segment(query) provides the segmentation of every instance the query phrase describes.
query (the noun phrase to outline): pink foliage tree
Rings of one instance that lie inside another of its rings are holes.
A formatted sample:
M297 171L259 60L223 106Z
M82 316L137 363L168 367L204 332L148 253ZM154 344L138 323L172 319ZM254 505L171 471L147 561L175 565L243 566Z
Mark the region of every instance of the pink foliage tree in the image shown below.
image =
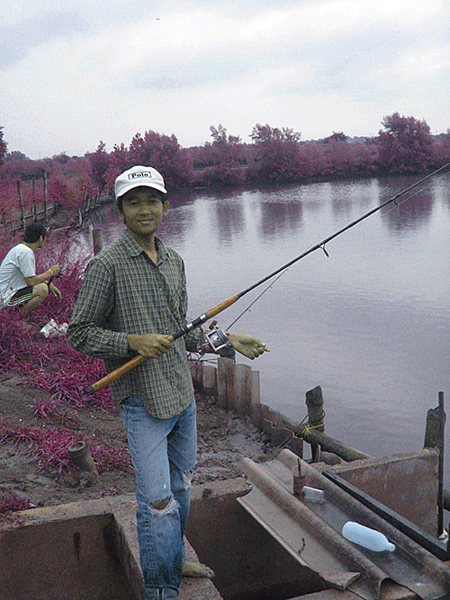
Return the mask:
M433 139L430 133L430 128L424 120L420 121L412 117L402 116L397 112L383 118L382 123L384 130L379 130L378 143L379 152L378 159L378 165L381 170L390 174L402 174L426 172L432 164L432 153Z
M446 164L450 163L450 129L447 129L447 132L440 135L435 139L433 146L433 164L434 168L438 168Z
M5 141L4 142L3 131L3 127L0 127L0 165L4 164L4 158L6 154L7 149L7 145Z
M197 182L202 185L216 185L220 186L233 185L237 185L243 183L244 177L243 163L245 163L241 152L242 146L241 141L239 136L227 135L227 129L220 124L217 129L215 126L210 126L212 142L206 142L197 155L197 161L202 163L205 167L201 174L197 179Z
M344 140L338 133L325 140L323 147L324 157L327 163L322 174L337 178L348 178L372 175L375 171L375 163L376 149L372 146L366 143L352 143L344 135Z
M305 165L304 161L299 161L299 151L301 134L289 128L272 128L269 124L263 125L258 123L254 127L250 136L253 142L255 149L255 160L256 174L259 180L263 181L280 182L296 182L306 176L303 169Z
M110 164L109 156L105 149L105 143L101 141L94 153L88 155L88 160L91 171L92 182L97 187L100 192L104 189L106 182L105 176Z
M144 135L136 134L131 142L128 154L128 167L137 164L154 167L164 175L165 182L168 188L181 188L190 186L193 180L193 172L192 163L186 150L182 149L175 135L169 136L152 131L147 131Z

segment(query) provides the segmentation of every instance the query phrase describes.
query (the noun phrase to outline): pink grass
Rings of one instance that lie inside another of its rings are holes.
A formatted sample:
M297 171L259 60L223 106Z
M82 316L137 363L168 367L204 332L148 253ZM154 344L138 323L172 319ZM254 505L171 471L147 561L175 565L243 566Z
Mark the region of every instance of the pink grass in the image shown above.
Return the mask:
M105 388L94 395L86 394L86 389L105 374L103 362L75 351L67 343L64 335L46 338L38 332L52 317L59 324L69 321L82 280L86 259L72 255L62 246L39 256L44 265L61 262L63 266L63 276L54 282L64 295L62 301L49 297L42 307L30 314L26 322L31 328L25 326L18 312L0 309L0 375L16 371L21 377L20 384L45 392L49 396L44 399L34 399L31 409L35 418L42 422L43 427L28 425L19 427L0 421L0 445L9 442L26 446L28 458L36 464L36 470L52 473L58 477L77 469L70 459L68 451L69 446L80 440L88 441L78 429L79 423L75 410L95 410L106 413L118 413L117 408L112 401L110 391ZM90 443L90 450L100 473L114 468L129 471L132 467L128 448L115 448ZM3 240L3 245L9 247L18 240ZM55 428L51 421L57 421L61 428Z
M70 459L68 448L77 442L83 440L88 444L99 473L114 469L131 471L131 460L128 448L124 447L117 448L95 444L89 444L88 440L79 432L73 432L63 429L49 429L28 425L19 427L0 421L0 445L10 442L17 446L21 444L26 446L29 459L36 463L37 472L45 471L55 475L59 479L63 474L79 470Z
M19 524L21 521L20 517L12 517L13 513L35 507L36 505L28 498L21 497L11 492L7 492L4 488L0 488L0 517Z

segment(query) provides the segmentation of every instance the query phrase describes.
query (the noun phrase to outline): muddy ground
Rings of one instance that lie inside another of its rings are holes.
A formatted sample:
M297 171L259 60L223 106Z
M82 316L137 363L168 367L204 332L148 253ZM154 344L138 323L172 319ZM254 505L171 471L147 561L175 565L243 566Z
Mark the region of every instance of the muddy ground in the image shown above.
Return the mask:
M135 491L134 474L132 470L116 469L106 470L97 475L79 470L64 473L61 477L47 470L39 470L38 464L29 457L29 446L25 441L15 445L10 442L0 445L0 491L4 498L9 492L30 500L34 506L48 506L97 498L107 495L118 495ZM239 475L237 464L245 455L257 461L265 460L271 450L268 438L251 424L248 418L237 416L218 407L213 398L197 395L198 431L198 461L193 481L193 485L219 479L233 478ZM70 416L76 411L73 421L78 423L77 431L90 441L109 447L127 448L126 434L119 414L107 414L93 410L68 408L65 423L34 418L32 407L34 398L44 400L48 398L45 393L25 385L18 373L10 373L0 377L0 414L3 422L19 427L26 425L48 428L60 429L71 422Z

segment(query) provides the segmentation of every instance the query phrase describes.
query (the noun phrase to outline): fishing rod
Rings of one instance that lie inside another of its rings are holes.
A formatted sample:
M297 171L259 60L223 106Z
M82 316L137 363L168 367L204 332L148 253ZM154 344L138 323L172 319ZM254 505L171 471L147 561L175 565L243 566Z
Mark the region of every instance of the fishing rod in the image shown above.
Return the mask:
M181 328L177 331L166 338L171 343L199 327L207 321L225 310L236 302L241 298L253 290L284 271L294 264L320 248L329 257L325 245L346 231L350 229L391 203L396 203L396 200L421 184L449 167L450 162L405 189L396 195L371 210L313 246L249 287L221 302ZM103 388L116 379L142 363L148 358L144 356L138 355L90 386L86 392L93 393Z

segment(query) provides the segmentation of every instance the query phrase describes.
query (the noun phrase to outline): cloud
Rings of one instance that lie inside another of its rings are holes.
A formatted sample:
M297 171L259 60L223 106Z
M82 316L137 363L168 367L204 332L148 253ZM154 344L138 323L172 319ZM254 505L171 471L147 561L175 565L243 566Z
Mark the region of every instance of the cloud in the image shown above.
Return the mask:
M151 129L178 137L182 145L200 144L209 136L209 125L222 123L230 133L245 138L257 122L294 128L306 138L322 137L340 129L351 135L376 135L382 117L395 111L435 121L432 130L446 130L450 120L448 99L449 63L449 4L444 0L394 0L270 0L240 2L217 0L167 0L149 3L142 0L102 0L86 3L76 0L58 0L59 14L40 13L39 4L25 0L19 5L29 7L3 28L16 43L5 45L4 69L0 83L0 114L10 148L33 153L82 153L92 150L101 139L110 147L115 143L128 143L134 134Z
M344 40L351 36L361 36L366 32L395 32L396 36L407 30L418 27L433 17L442 5L442 0L430 0L424 4L407 0L374 3L370 0L330 0L323 2L299 2L268 8L255 8L251 11L236 7L236 3L210 4L194 2L168 2L161 5L158 11L146 11L136 10L128 13L128 21L111 26L95 35L86 37L76 48L69 43L65 45L73 61L78 61L80 69L97 71L101 77L129 80L135 70L137 77L141 69L162 69L168 66L178 66L181 72L184 65L191 65L197 61L207 67L213 60L238 58L241 64L251 61L268 59L272 55L303 53L308 45L309 51L336 40Z
M26 57L32 49L50 40L57 38L64 38L74 34L84 32L86 28L86 24L84 20L74 13L67 13L48 13L30 17L16 24L8 26L0 25L0 69L9 69Z
M410 48L400 53L392 63L379 70L374 74L380 82L390 82L395 81L398 85L415 86L419 80L421 84L439 77L444 77L450 68L450 42L442 44L427 41L418 46Z

